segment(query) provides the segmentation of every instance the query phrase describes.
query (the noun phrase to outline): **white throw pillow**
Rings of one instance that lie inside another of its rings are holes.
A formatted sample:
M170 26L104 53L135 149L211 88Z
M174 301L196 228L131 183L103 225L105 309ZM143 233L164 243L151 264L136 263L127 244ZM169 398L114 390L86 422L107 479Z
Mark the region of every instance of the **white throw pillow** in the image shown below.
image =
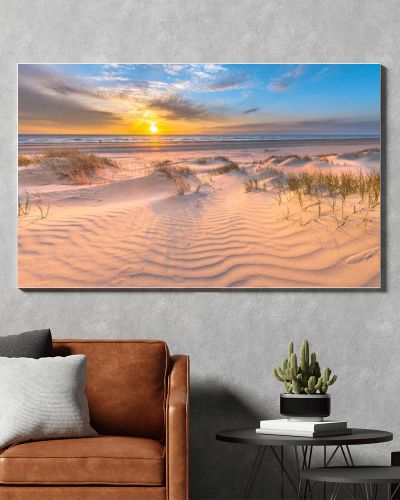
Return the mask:
M86 380L86 355L73 355L71 356L35 359L25 358L12 358L0 357L0 448L21 442L61 438L91 437L97 435L90 425L88 404L85 392Z

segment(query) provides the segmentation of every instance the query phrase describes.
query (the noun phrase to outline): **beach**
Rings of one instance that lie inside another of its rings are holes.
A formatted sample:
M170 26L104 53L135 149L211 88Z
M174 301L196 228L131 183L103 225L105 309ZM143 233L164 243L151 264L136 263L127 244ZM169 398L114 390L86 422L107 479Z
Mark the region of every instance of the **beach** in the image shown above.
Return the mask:
M161 136L151 141L111 142L106 137L90 141L83 137L80 143L55 140L51 143L19 141L19 155L27 158L25 165L19 165L19 288L337 288L380 287L380 193L376 194L380 164L379 140L370 138L339 138L260 140L189 140L164 141ZM64 168L70 168L77 150L84 155L93 154L108 161L96 163L92 177L66 175ZM369 191L354 187L346 191L343 187L347 173L349 185L365 185ZM339 183L337 189L330 191L335 181L328 177L331 172ZM47 156L50 149L60 153Z

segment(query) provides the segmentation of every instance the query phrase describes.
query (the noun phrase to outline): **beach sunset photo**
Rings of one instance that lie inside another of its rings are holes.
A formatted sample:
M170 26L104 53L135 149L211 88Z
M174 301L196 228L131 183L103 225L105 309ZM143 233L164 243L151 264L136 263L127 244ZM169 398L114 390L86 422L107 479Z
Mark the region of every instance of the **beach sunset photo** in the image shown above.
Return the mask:
M380 64L204 64L20 64L18 70L18 283L20 288L375 288L381 287L381 167Z

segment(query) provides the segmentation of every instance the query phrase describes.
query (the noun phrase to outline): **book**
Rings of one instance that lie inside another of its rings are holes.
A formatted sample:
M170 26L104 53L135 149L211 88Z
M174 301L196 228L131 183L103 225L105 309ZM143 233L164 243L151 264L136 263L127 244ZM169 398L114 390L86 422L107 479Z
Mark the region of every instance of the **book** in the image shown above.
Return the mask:
M290 430L286 429L286 430L279 429L273 430L257 428L255 433L270 435L281 435L299 437L308 437L312 438L333 436L340 435L347 435L352 433L352 430L348 428L335 430L323 431L312 431Z
M277 419L275 420L265 420L260 422L260 428L270 430L294 430L312 432L328 431L333 430L342 430L347 428L347 421L324 421L316 422L304 420L304 421L299 420Z

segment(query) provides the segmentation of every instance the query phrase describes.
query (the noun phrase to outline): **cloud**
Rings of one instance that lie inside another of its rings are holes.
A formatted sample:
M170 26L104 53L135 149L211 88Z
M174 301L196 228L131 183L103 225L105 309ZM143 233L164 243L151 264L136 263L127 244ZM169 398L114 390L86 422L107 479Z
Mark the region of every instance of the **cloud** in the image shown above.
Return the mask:
M189 100L176 95L169 95L162 97L153 99L147 103L147 107L157 111L163 113L165 118L172 120L180 120L178 119L190 120L211 119L214 115L209 112L203 104L197 104Z
M211 64L164 64L163 69L169 75L179 78L181 78L170 84L177 90L188 90L194 92L214 92L230 90L242 88L247 88L249 84L249 78L247 74L243 72L234 72L220 64Z
M47 84L43 86L43 90L47 89L52 91L58 94L63 95L74 94L80 96L96 97L100 97L98 93L94 92L93 90L71 84L71 83L56 80L52 80L45 83Z
M291 84L290 82L282 81L278 81L280 80L273 82L272 82L268 84L268 90L272 90L274 92L280 92L283 90L287 89Z
M118 122L120 118L111 112L96 110L75 101L66 99L64 97L43 93L33 88L27 87L23 84L19 86L18 96L19 112L19 118L25 125L37 123L55 124L63 126L75 125L76 126L96 125L96 126Z
M119 116L114 112L104 109L96 109L103 101L103 96L97 90L79 84L56 71L51 71L47 66L37 65L19 65L18 103L20 124L27 126L38 124L45 124L50 126L67 127L73 125L77 127L108 125L120 121Z
M44 65L19 65L19 86L23 86L31 88L44 93L66 95L70 94L78 96L94 97L97 98L101 96L96 91L86 86L80 85L74 81L67 78L63 75L53 70L52 71Z
M314 75L313 79L316 80L318 80L325 77L327 75L331 68L328 66L326 66L324 67Z
M244 111L243 110L243 114L249 114L254 113L261 109L260 107L254 107L256 108L251 108Z
M177 75L183 71L184 70L186 66L183 64L164 64L164 71L168 74L173 75Z
M249 134L253 133L262 134L379 134L380 126L380 122L378 118L355 119L347 117L336 117L334 118L320 118L304 120L273 120L266 122L259 122L234 125L225 125L214 127L214 131L222 133L238 133Z
M203 64L202 66L204 70L212 73L216 72L227 71L227 69L223 66L219 64Z
M298 78L302 76L305 72L305 66L303 65L299 65L294 68L295 69L290 70L283 75L286 78Z
M291 84L290 82L281 80L276 80L278 81L273 81L267 86L268 90L275 91L282 91L289 87Z
M248 75L242 72L232 73L234 72L230 72L226 75L221 75L220 77L216 78L208 85L206 90L214 92L229 90L237 89L245 87L249 82Z
M211 76L217 73L227 71L226 68L219 64L164 64L163 66L164 70L167 74L175 76L180 74L184 72L189 73L193 76L201 78L206 78Z
M101 64L105 71L110 70L123 72L127 71L131 71L135 69L135 65L131 64L110 63L105 64Z
M304 75L305 71L305 65L299 65L294 68L282 74L280 77L272 79L267 86L267 90L278 92L283 91L294 84L295 80L299 78Z
M95 76L87 76L83 77L84 79L92 81L104 82L105 81L129 81L129 78L122 76L118 73L109 72L105 72L101 75Z

